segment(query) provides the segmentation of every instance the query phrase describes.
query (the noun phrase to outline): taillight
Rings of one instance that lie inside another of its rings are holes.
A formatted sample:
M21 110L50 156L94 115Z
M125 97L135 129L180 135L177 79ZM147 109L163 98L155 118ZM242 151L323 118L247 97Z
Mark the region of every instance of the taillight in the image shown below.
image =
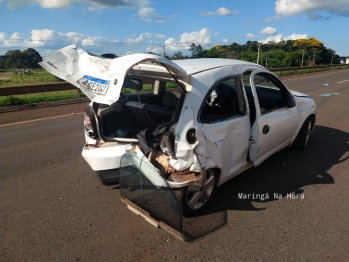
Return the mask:
M83 115L84 127L86 134L92 138L95 139L97 138L93 123L91 120L91 119L86 111L86 109L84 109Z

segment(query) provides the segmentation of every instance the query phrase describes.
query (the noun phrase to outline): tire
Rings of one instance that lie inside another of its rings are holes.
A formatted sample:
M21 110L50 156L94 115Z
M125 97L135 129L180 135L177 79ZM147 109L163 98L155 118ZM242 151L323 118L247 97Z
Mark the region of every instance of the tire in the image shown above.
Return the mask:
M307 146L309 138L312 128L312 124L311 117L308 117L303 124L294 142L293 143L293 147L297 149L304 150Z
M206 172L206 181L205 185L202 190L197 187L193 187L187 186L179 189L173 190L176 196L182 206L184 216L189 217L194 215L198 213L208 205L213 196L217 186L218 180L218 172L213 169L207 169Z

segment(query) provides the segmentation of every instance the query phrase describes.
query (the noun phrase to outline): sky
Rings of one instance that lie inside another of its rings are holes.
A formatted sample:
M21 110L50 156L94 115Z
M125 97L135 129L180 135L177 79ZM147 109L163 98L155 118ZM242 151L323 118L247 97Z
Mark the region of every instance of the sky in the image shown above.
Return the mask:
M257 41L263 44L269 41L275 41L314 37L323 42L326 47L333 49L339 56L349 56L349 0L178 0L174 1L160 0L6 0L0 0L0 56L9 50L33 48L44 57L65 46L75 44L87 51L100 55L106 53L113 53L119 56L134 53L144 52L165 53L170 56L179 51L185 54L190 54L188 50L192 43L200 44L205 50L217 45L228 45L235 42L241 45L249 41Z

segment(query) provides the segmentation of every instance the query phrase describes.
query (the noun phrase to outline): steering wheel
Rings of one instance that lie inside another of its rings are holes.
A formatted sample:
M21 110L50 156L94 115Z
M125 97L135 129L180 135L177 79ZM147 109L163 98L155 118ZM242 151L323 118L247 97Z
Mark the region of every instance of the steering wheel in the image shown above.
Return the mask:
M213 89L211 93L207 99L206 102L209 106L213 106L220 107L221 104L223 103L227 96L227 88L225 85L221 85L214 89Z

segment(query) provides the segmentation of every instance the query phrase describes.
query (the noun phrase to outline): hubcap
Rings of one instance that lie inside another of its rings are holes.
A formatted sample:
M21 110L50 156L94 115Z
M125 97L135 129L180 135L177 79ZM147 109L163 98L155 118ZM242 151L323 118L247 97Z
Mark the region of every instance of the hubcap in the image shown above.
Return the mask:
M205 204L209 199L213 191L215 183L215 177L213 171L209 169L209 170L206 171L206 181L204 186L199 190L192 189L189 187L186 195L186 199L188 206L192 209L197 209L205 205Z

